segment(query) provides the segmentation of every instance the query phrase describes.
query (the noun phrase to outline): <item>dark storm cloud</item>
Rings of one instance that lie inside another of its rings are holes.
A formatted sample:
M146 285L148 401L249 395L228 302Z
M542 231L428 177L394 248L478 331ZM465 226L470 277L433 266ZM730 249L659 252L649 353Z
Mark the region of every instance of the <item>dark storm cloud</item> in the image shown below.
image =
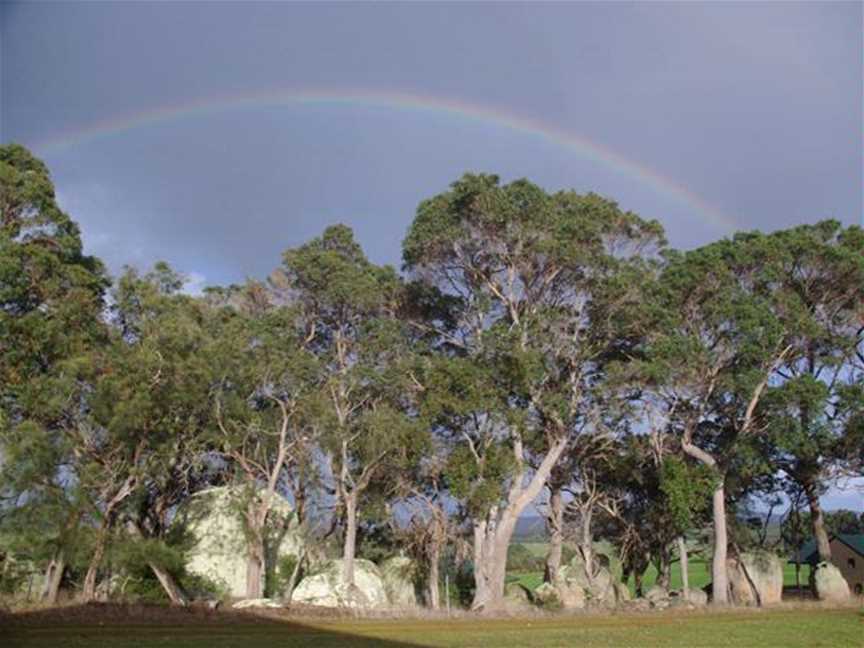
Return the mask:
M775 228L831 216L852 224L861 218L861 5L857 3L422 4L126 3L5 3L2 8L2 139L34 143L129 114L219 96L237 96L274 88L373 88L454 98L520 114L585 136L676 180L746 227ZM418 201L440 190L467 169L495 171L508 178L526 175L550 188L596 189L619 199L626 207L665 221L675 244L693 246L718 235L694 210L658 194L642 182L579 156L494 127L431 115L346 108L259 109L171 121L60 151L44 150L67 208L82 224L91 247L114 264L165 257L181 267L223 282L266 272L277 263L280 250L314 235L326 222L351 222L375 259L398 262L398 245Z

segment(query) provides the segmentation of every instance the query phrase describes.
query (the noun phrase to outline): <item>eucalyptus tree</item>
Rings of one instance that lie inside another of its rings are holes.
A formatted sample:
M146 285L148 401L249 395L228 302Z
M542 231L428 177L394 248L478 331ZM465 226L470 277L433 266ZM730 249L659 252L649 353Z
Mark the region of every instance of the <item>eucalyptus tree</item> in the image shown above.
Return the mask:
M214 420L208 401L210 381L205 354L207 347L207 313L202 302L182 293L183 278L164 263L158 263L144 276L129 268L117 281L109 314L112 335L111 342L91 355L84 414L68 436L74 441L77 458L76 473L79 488L90 503L89 513L95 528L93 548L83 585L82 597L87 601L95 597L98 576L112 535L130 534L133 541L146 542L148 547L165 546L173 509L201 484L200 474L206 473L204 435ZM151 550L152 558L145 561L175 604L185 600L168 565L159 563L157 552Z
M438 431L458 446L451 455L454 492L462 499L473 521L475 608L494 608L502 605L507 549L519 515L539 495L571 439L596 422L599 399L593 393L605 358L621 339L616 327L636 296L635 286L651 255L662 242L662 230L656 222L646 222L596 194L548 193L524 179L503 186L495 175L465 175L449 191L422 202L402 248L405 267L431 294L437 291L447 308L421 326L437 335L439 356L424 395Z
M651 319L653 332L648 338L637 366L662 418L679 434L682 451L714 472L715 487L712 494L714 545L712 568L714 604L724 605L728 602L726 492L726 478L742 439L758 433L757 409L777 369L789 358L792 347L789 341L788 322L776 310L763 280L772 269L759 235L739 235L730 240L724 240L689 252L669 254L668 262L646 305L656 313Z
M233 478L242 488L242 515L247 543L247 598L259 598L264 595L267 558L271 553L269 545L278 543L287 530L290 519L280 519L274 504L280 494L291 490L297 500L295 476L310 463L314 440L310 422L309 401L313 399L319 375L317 358L303 349L304 340L298 311L289 305L277 304L264 285L252 282L234 300L235 306L226 308L209 354L214 373L213 397L218 433L212 444L233 472Z
M76 534L80 513L79 502L74 489L73 452L63 432L79 414L79 366L83 357L104 342L106 333L100 315L104 306L103 296L108 284L102 263L84 254L78 226L58 206L49 172L44 164L19 145L0 146L0 480L0 491L12 507L38 508L41 521L38 541L47 555L45 599L54 602L66 567L68 544Z
M424 436L416 417L415 397L418 387L412 371L413 361L405 324L398 316L404 293L402 283L392 267L375 265L368 260L348 227L340 225L327 228L321 236L302 246L287 250L284 255L283 276L290 295L300 311L304 327L303 345L320 366L317 396L316 426L320 431L319 445L328 465L336 501L344 521L342 584L353 592L358 513L364 495L374 480L385 479L390 469L414 460L422 453Z
M450 537L455 531L455 522L450 518L455 506L449 491L446 473L449 447L436 439L430 439L427 454L418 461L408 463L396 477L399 481L396 493L397 505L407 519L406 523L400 525L398 534L409 555L414 559L418 567L418 577L422 578L425 603L430 609L440 609L440 565Z
M808 501L813 532L821 561L830 561L830 546L819 498L840 469L854 463L861 446L854 442L854 421L864 406L864 389L854 368L864 337L864 230L858 227L843 228L837 221L824 221L814 225L805 225L771 234L758 240L765 258L770 259L772 272L765 279L777 311L790 322L792 349L777 370L780 382L766 396L763 415L768 422L770 436L768 440L774 463L803 488Z

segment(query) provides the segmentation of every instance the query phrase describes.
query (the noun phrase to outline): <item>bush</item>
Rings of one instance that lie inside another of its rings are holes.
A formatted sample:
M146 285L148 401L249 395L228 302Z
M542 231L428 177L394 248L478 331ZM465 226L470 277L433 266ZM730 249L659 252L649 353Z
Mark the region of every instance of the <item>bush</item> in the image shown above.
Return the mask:
M536 556L523 544L512 544L508 547L507 562L507 570L514 571L526 572L542 570L545 562L540 558Z
M280 597L285 596L293 572L299 559L296 555L286 555L279 558L273 570L272 576L267 579L267 585L265 595L269 597ZM296 585L304 577L304 571L302 567L298 576Z

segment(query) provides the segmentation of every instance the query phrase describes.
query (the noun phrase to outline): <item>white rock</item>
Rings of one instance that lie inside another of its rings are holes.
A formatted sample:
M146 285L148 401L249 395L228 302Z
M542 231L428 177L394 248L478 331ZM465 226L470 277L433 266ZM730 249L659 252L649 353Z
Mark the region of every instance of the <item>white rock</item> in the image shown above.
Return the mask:
M372 562L361 559L355 559L354 587L348 587L342 580L342 560L333 560L321 565L299 583L293 592L292 601L309 605L343 608L388 609L390 605L380 571Z
M707 606L708 601L708 594L700 589L694 589L692 588L688 590L687 601L693 605L699 607ZM683 591L681 596L683 599Z
M188 553L186 567L189 572L208 578L224 589L227 596L242 597L246 594L246 580L247 560L246 537L241 516L242 494L240 489L228 487L216 487L199 492L179 513L176 523L183 525L194 541ZM285 498L277 495L270 515L276 523L273 528L283 528L287 522L288 531L278 535L274 530L269 534L271 538L267 559L275 569L280 559L291 555L296 556L301 553L301 540L296 530L296 522L292 519L293 508Z
M381 563L379 569L390 606L402 608L417 608L417 598L413 579L416 566L408 557L396 556Z
M814 584L817 596L820 600L832 602L846 602L850 597L850 593L848 584L842 574L836 566L830 563L820 562L816 567L814 578Z
M757 603L756 591L763 606L778 603L782 600L783 576L783 565L781 561L776 555L765 552L742 554L740 564L736 558L730 558L727 562L728 575L732 601L738 604L748 605Z

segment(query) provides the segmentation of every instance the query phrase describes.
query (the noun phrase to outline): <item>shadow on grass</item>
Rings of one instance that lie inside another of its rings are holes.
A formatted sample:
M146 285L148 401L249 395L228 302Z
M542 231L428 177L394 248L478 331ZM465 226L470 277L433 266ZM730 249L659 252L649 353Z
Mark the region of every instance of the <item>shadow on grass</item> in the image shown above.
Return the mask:
M423 644L386 638L386 624L376 623L374 619L354 619L341 615L301 620L287 611L265 610L224 610L214 611L197 608L178 608L158 606L106 604L83 604L0 615L0 645L4 648L89 648L93 647L148 648L154 646L178 648L283 648L298 646L365 648L376 646L387 648L423 648Z

